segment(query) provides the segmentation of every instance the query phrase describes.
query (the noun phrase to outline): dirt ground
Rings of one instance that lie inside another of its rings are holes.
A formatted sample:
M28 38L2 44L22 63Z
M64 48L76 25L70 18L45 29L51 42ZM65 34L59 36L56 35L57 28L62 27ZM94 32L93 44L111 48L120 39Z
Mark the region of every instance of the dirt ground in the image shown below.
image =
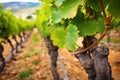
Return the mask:
M13 61L9 60L7 61L6 66L4 70L0 75L0 80L19 80L19 74L20 72L25 70L29 68L31 68L33 73L24 80L53 80L52 75L50 69L50 60L49 56L47 52L47 47L46 49L45 43L42 37L41 38L39 34L37 34L39 38L39 42L38 43L34 43L32 40L32 36L38 32L35 30L32 35L28 41L25 45L25 47L20 49L18 54L15 54L16 61L12 60ZM77 59L69 53L66 49L61 49L63 50L59 50L59 53L61 57L69 78L71 80L87 80L87 75L83 68ZM112 68L112 76L113 76L115 80L120 80L120 47L118 48L111 46L109 46L110 50L109 60ZM4 57L8 56L9 52L10 54L10 49L11 49L8 43L6 44L4 44L5 50L3 54L4 54ZM65 80L65 78L61 68L59 60L58 61L58 66L57 68L59 73L61 77ZM34 52L32 53L37 53L37 55L29 56L30 57L25 57L27 53L32 54L30 51ZM33 60L34 62L35 60L39 61L37 65L33 64ZM13 44L16 44L14 43L16 42L12 41Z

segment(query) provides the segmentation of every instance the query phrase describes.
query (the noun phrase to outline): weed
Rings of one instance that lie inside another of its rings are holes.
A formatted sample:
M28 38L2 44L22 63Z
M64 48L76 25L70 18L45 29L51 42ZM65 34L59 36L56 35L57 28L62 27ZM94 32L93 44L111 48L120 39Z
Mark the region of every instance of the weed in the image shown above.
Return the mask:
M33 63L31 64L38 65L39 61L40 60L35 60L31 62Z
M29 48L29 51L25 54L24 58L29 58L33 56L41 54L40 53L40 51L38 50L33 49L35 48Z
M24 80L31 75L33 71L31 70L33 69L29 68L25 70L18 73L19 77L18 80Z
M35 33L32 37L32 42L36 45L39 43L40 39L38 33Z

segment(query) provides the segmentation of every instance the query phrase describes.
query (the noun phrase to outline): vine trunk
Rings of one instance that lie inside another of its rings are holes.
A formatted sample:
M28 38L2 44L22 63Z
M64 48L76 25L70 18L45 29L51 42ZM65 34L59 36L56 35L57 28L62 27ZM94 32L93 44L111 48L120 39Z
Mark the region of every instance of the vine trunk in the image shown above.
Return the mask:
M99 46L97 45L95 46L91 49L89 51L83 52L85 53L75 55L84 68L88 75L88 80L112 80L111 69L110 63L108 61L109 50L108 47L104 46ZM96 38L92 36L86 36L88 37L84 37L83 44L83 48L85 48L89 46L96 41Z

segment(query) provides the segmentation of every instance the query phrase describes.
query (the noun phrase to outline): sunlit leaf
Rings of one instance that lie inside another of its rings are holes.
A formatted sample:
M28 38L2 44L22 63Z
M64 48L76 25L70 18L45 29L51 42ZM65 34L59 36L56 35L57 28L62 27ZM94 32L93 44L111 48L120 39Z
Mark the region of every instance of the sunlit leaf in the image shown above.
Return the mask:
M60 9L54 8L53 7L51 16L53 23L57 23L60 22L61 18L61 12L58 10Z
M39 1L47 3L50 3L54 1L55 0L39 0Z
M53 33L51 35L51 40L53 40L53 44L59 47L59 48L63 48L65 46L67 33L63 28L60 28L60 29L53 31Z
M37 11L37 15L36 24L39 30L43 36L48 36L50 34L50 30L48 24L49 26L49 22L48 22L50 18L51 14L51 10L52 12L50 5L46 4L42 4L39 11L38 9Z
M58 7L62 5L64 3L62 2L66 0L56 0L55 3Z
M80 5L81 0L67 0L65 1L64 1L62 5L61 4L60 9L62 13L62 17L65 18L72 18L76 16L78 6Z
M75 44L77 40L78 36L78 32L77 27L71 24L69 24L67 28L67 33L68 31L66 43L66 48L73 51L74 50L76 49Z

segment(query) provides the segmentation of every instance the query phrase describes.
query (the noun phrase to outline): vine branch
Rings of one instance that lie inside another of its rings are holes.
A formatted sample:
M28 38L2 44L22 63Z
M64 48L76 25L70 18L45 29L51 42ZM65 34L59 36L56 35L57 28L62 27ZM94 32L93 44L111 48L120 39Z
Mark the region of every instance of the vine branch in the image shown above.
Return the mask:
M103 1L102 0L98 0L99 3L103 13L104 18L106 25L105 29L101 36L99 36L101 37L97 39L93 44L88 47L84 49L82 49L72 54L74 55L83 53L89 50L95 46L101 41L99 40L102 40L107 33L110 26L110 22L112 18L112 16L107 17L105 11L104 4L103 6Z

